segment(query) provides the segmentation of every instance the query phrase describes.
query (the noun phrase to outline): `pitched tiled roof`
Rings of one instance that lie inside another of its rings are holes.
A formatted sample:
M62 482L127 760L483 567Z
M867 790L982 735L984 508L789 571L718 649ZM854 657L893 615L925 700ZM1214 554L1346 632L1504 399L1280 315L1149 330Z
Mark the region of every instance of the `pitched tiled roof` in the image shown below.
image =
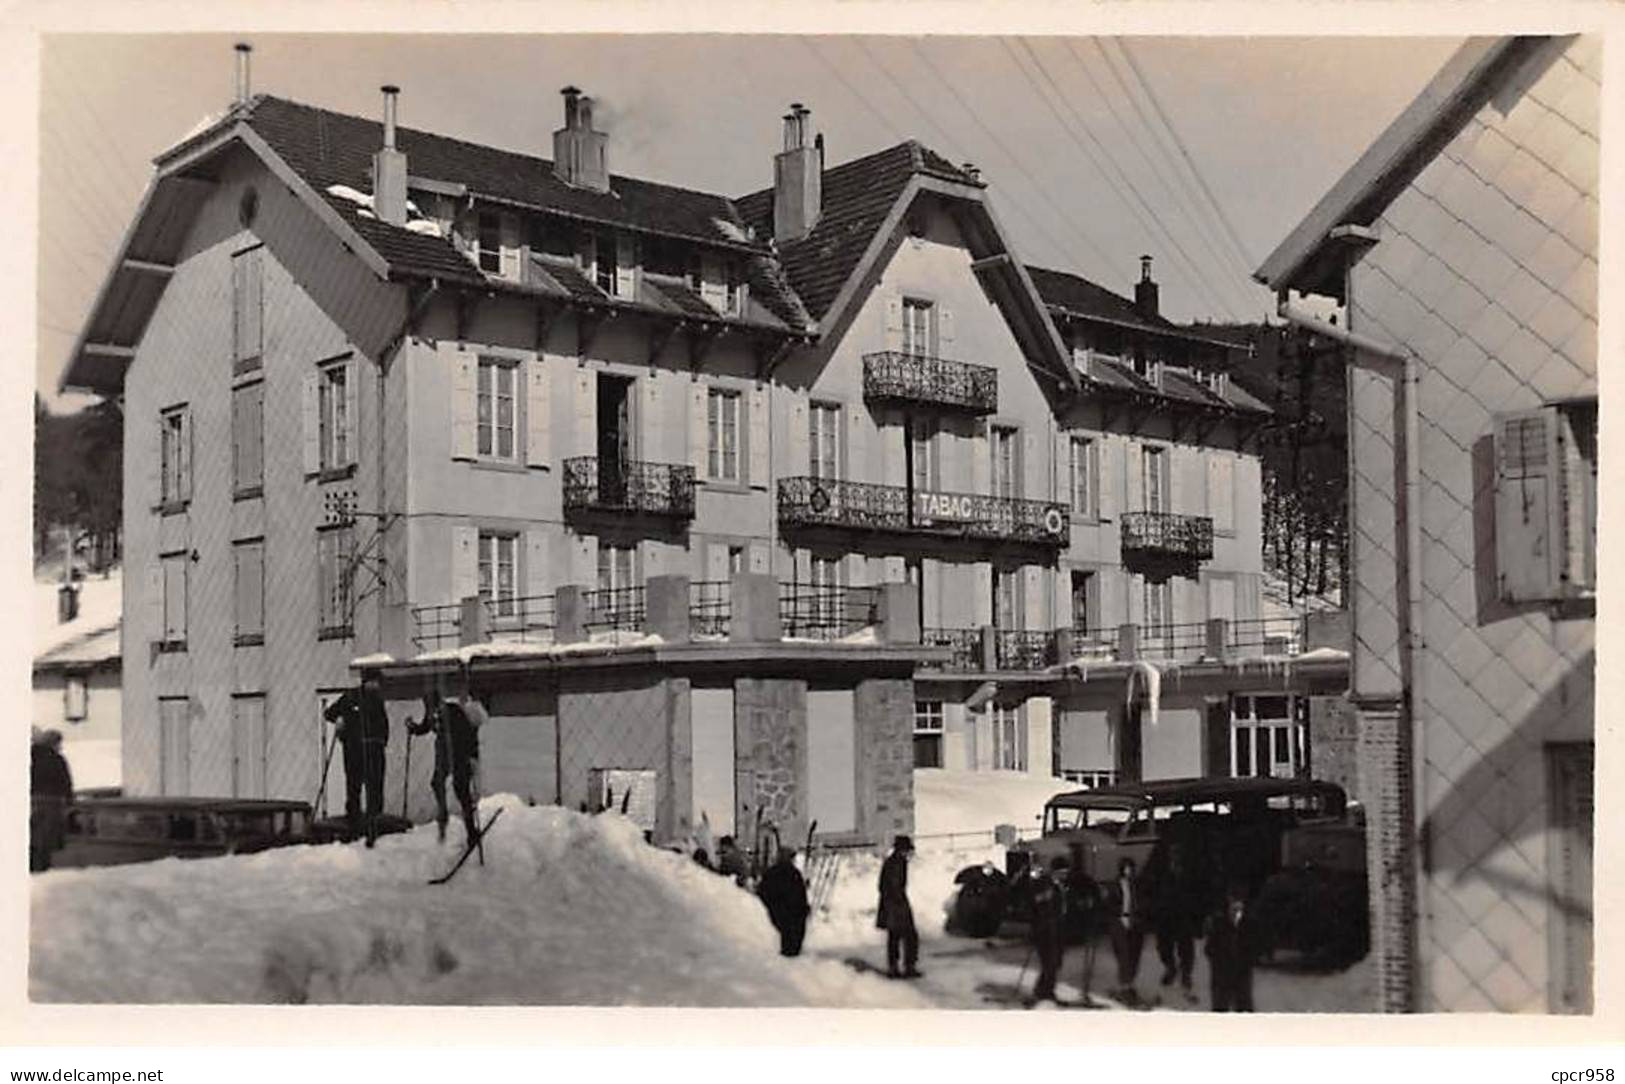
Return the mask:
M825 170L822 181L822 210L813 230L804 238L779 245L779 257L790 285L813 316L822 319L857 265L911 176L918 173L980 187L980 182L919 142L909 141ZM762 238L773 236L773 190L769 188L738 199L740 216Z
M1178 334L1181 329L1161 316L1146 317L1139 312L1131 300L1080 276L1069 273L1028 265L1027 270L1036 288L1046 305L1080 316L1097 318L1119 324L1165 334Z

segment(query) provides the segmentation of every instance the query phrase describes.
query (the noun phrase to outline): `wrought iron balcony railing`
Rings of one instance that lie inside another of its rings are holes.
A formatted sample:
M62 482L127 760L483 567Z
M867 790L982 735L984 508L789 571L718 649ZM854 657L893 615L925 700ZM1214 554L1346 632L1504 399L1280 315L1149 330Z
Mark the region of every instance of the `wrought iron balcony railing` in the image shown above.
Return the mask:
M966 411L975 415L991 414L998 410L998 374L996 368L946 359L889 351L864 355L864 399L874 402L918 404Z
M951 653L950 659L940 668L954 672L979 672L985 669L982 659L982 636L980 628L955 628L927 627L922 629L922 645L949 648Z
M788 528L827 527L890 533L917 534L1029 543L1063 548L1069 543L1068 506L1055 502L974 494L915 491L911 507L909 491L905 487L807 477L781 478L778 488L778 512L781 525Z
M695 513L695 469L690 465L614 460L588 456L564 459L564 505L566 512L584 512L692 519Z
M1167 558L1198 561L1211 559L1213 555L1213 523L1210 517L1160 512L1127 512L1121 516L1121 546L1123 550Z
M640 584L621 588L610 588L581 592L581 604L585 614L583 625L587 632L614 631L643 631L646 624L646 587Z
M1057 663L1054 632L1045 630L1016 630L1000 629L995 635L997 669L1003 671L1037 671L1044 670Z
M878 621L876 592L871 588L797 583L780 583L779 600L782 631L785 637L795 639L835 640L858 632Z

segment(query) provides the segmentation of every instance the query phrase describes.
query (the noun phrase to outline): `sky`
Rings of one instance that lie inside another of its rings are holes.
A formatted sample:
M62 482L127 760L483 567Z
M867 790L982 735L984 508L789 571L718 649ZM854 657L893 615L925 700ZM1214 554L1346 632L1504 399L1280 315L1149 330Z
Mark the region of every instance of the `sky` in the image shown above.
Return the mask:
M995 213L1025 261L1073 271L1122 293L1131 293L1141 253L1153 255L1164 314L1178 320L1263 319L1273 303L1248 276L1460 44L1455 38L1206 38L521 35L86 35L47 35L40 54L40 222L37 377L42 394L60 411L86 400L54 394L59 373L152 173L151 159L232 100L235 40L252 42L252 89L346 112L378 116L381 83L399 84L401 124L551 158L551 132L563 123L559 87L575 84L596 98L596 126L608 132L611 171L737 196L769 186L787 104L805 102L833 165L909 138L983 170Z

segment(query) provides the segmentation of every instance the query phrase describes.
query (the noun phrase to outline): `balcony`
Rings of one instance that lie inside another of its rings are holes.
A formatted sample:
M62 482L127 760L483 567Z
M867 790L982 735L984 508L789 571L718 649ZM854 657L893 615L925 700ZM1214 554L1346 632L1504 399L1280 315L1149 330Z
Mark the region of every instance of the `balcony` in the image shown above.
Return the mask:
M577 457L564 460L564 508L567 514L589 514L650 517L674 520L691 520L695 513L695 472L693 466L635 461L602 460L597 457Z
M889 351L864 355L864 398L872 403L918 405L962 411L974 415L987 415L998 410L998 371L991 367L939 358Z
M1179 562L1209 561L1213 555L1213 526L1211 518L1162 512L1127 512L1121 516L1121 546L1126 558L1130 553Z
M1012 630L987 627L929 627L922 629L921 643L950 649L951 658L939 668L951 672L1042 672L1060 662L1056 632L1049 630Z
M1068 506L1054 502L984 495L921 491L912 494L905 487L807 477L781 478L778 488L778 517L782 528L829 528L881 533L1023 543L1059 548L1069 544Z

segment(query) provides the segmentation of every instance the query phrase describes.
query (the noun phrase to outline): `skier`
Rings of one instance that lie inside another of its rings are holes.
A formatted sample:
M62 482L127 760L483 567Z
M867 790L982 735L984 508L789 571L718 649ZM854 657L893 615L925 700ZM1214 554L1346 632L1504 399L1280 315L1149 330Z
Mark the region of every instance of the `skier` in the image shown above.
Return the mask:
M485 717L483 706L467 691L466 682L457 699L447 699L435 691L424 692L425 717L420 723L408 723L409 734L420 735L432 732L435 736L435 752L431 783L437 809L436 818L439 840L444 843L449 814L446 795L446 777L451 776L454 791L461 807L467 840L473 841L478 833L475 809L477 801L474 781L478 765L478 727Z
M1226 893L1224 901L1209 919L1206 938L1205 951L1210 961L1212 1010L1219 1011L1253 1012L1252 983L1253 966L1258 953L1259 931L1246 897L1245 885L1233 882Z
M49 870L52 854L65 845L67 809L73 798L73 787L70 769L60 751L62 736L59 731L52 729L36 734L31 750L30 872Z
M1063 885L1067 875L1067 860L1057 857L1048 871L1036 866L1030 872L1029 900L1032 908L1031 931L1033 946L1039 961L1039 974L1033 993L1033 1002L1047 1000L1056 1001L1056 983L1063 960L1062 926L1066 903Z
M782 956L791 957L799 955L805 934L810 908L805 880L793 862L796 854L794 848L786 847L780 850L774 863L764 873L758 888L758 894L768 911L770 919L780 935Z
M345 813L352 833L364 832L367 847L374 847L377 834L377 821L383 810L385 763L389 726L387 714L376 674L365 674L361 685L344 693L325 710L323 718L337 726L335 738L342 745L346 785ZM365 818L363 823L363 790L365 794Z
M917 965L919 939L907 893L907 867L914 848L909 835L896 835L891 855L883 862L879 877L879 901L876 926L887 931L887 970L890 977L920 977ZM901 953L903 969L897 968Z
M748 865L733 836L725 835L719 841L715 868L717 873L734 878L736 884L743 888L748 872Z

